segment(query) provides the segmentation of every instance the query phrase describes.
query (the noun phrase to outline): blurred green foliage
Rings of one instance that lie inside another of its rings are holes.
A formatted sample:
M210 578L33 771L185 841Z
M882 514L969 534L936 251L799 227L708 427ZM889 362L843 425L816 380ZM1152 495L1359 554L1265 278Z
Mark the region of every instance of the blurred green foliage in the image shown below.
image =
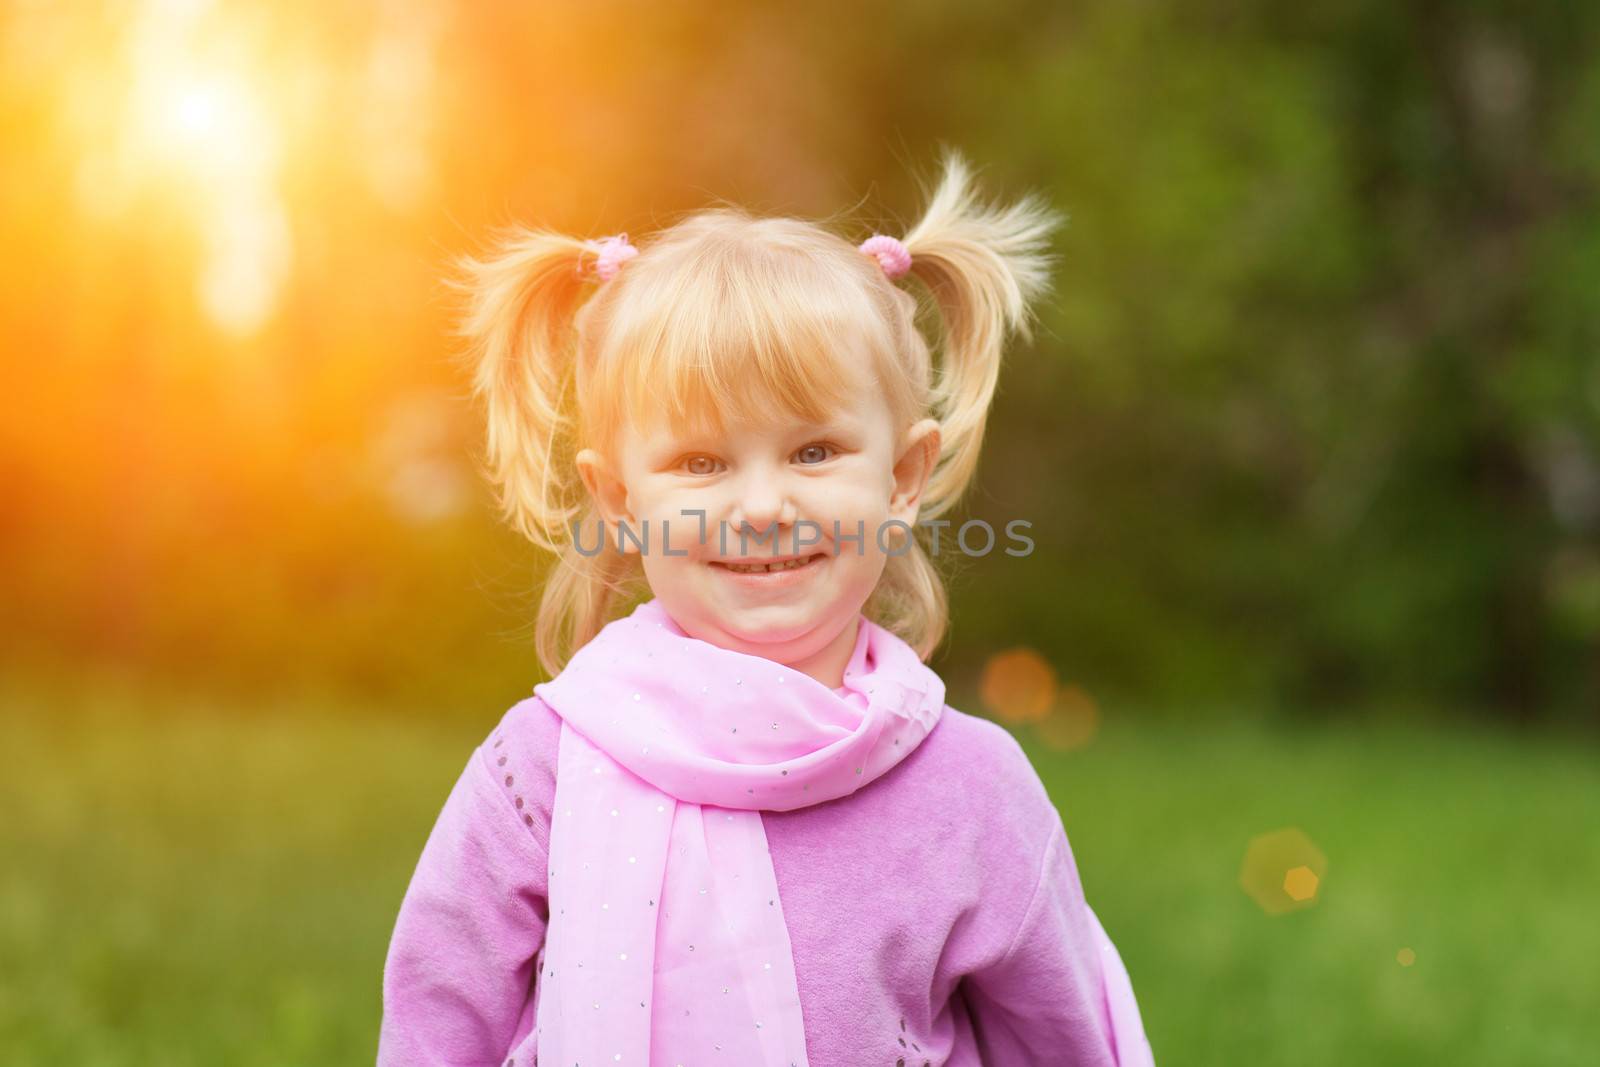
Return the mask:
M451 339L446 264L514 218L591 236L626 229L637 238L714 198L818 218L861 203L850 238L913 220L942 142L964 150L996 199L1038 190L1068 215L1056 285L1036 341L1010 355L971 516L1033 522L1034 555L963 560L942 672L969 678L992 650L1028 643L1110 707L1284 707L1309 716L1372 702L1532 719L1593 716L1600 703L1600 232L1600 7L1483 2L954 3L391 6L343 13L298 0L264 9L218 5L259 53L287 146L271 187L286 209L292 253L271 317L244 337L208 324L194 297L208 231L191 198L145 191L118 214L86 210L81 113L121 106L114 79L99 97L79 82L117 57L126 26L91 8L8 7L0 216L10 237L0 303L1 381L17 410L0 433L0 639L14 663L105 661L251 691L323 682L476 720L537 681L529 630L541 561L497 527L473 466L478 429ZM378 114L413 151L410 185L373 172L364 130ZM400 41L403 104L362 96L373 54Z

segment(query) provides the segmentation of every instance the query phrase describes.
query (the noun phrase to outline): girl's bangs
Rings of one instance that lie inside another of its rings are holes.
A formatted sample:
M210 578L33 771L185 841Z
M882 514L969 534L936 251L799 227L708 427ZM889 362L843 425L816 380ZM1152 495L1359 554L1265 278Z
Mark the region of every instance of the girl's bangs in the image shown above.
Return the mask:
M721 436L732 426L767 421L782 415L806 422L823 423L855 393L880 379L874 364L890 350L885 324L866 294L849 285L840 285L837 264L802 264L796 256L773 256L737 263L718 256L698 270L685 270L671 286L645 286L622 297L631 306L616 317L648 328L617 331L605 355L606 395L619 398L618 411L638 428L665 425L684 435Z

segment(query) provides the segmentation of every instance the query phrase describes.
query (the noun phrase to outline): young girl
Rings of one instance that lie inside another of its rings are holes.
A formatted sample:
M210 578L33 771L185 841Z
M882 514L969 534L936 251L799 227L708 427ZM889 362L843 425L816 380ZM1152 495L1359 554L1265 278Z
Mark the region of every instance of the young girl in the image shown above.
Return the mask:
M690 216L636 249L623 235L596 242L522 229L467 273L478 391L488 405L488 456L507 518L560 560L544 587L536 645L550 680L510 709L468 761L427 842L399 913L384 973L380 1065L716 1067L1147 1064L1152 1060L1125 969L1085 899L1060 817L1021 748L1002 727L944 705L945 684L924 662L947 628L945 591L917 525L952 508L972 477L1008 331L1028 332L1031 302L1047 285L1045 243L1058 218L1032 197L1002 210L978 204L961 157L951 154L923 219L902 240L879 234L857 246L810 222L719 208ZM937 367L916 325L908 276L927 286L943 327Z

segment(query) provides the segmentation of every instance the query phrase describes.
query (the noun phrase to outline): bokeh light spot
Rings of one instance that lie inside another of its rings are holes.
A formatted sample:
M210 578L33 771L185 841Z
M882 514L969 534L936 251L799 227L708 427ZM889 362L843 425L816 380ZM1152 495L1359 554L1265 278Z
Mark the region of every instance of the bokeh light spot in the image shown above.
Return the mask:
M1319 899L1320 885L1326 875L1327 859L1303 831L1293 826L1253 837L1249 842L1239 875L1239 885L1267 914L1276 915L1311 906Z
M1410 967L1415 963L1416 957L1414 950L1409 947L1402 947L1396 954L1397 963L1404 967Z
M1056 698L1058 685L1056 671L1036 650L1024 647L995 654L989 657L982 674L980 697L984 704L995 717L1007 723L1037 722L1047 717Z
M1284 891L1295 901L1305 901L1313 897L1316 893L1319 880L1317 876L1309 867L1302 865L1291 869L1286 873L1283 884Z
M1069 751L1084 747L1092 741L1097 731L1100 720L1100 712L1097 702L1077 684L1069 684L1061 688L1056 700L1045 717L1035 726L1039 737L1052 748Z

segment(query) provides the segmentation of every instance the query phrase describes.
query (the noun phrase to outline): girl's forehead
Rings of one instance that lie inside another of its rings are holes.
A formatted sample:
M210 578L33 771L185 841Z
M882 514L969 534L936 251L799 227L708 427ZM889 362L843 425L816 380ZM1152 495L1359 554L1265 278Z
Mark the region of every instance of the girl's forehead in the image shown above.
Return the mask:
M708 420L675 420L662 414L636 426L640 437L651 440L699 441L726 441L743 438L784 438L800 434L833 430L851 430L863 428L872 421L872 413L850 403L813 417L777 409L747 418L725 418L715 422Z
M841 400L814 413L799 412L777 407L741 413L700 412L697 416L675 417L658 407L629 422L626 435L635 443L648 449L697 446L707 447L724 446L736 440L767 439L785 441L813 434L837 433L864 437L877 432L890 430L891 415L879 389L862 389L853 391Z

